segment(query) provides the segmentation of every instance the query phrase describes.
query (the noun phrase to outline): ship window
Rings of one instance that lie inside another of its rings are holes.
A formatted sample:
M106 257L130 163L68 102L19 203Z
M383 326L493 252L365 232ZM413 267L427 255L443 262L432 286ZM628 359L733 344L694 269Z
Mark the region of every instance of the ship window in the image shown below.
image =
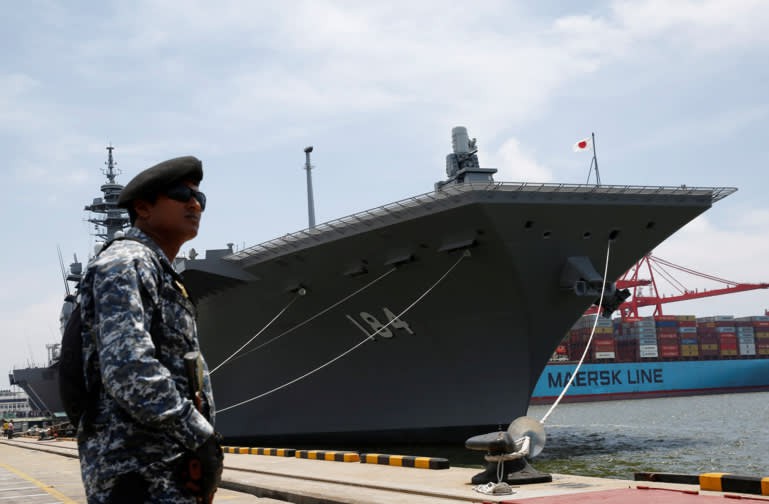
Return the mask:
M534 223L533 221L529 220L530 221L526 221L524 225L525 228L528 229L532 228Z
M543 239L548 239L550 238L552 233L550 232L552 231L548 230L543 233Z
M583 234L583 239L590 239L592 237L592 233L589 231L585 231Z
M619 235L620 234L620 230L616 229L612 229L609 235L609 239L611 240L615 240Z
M646 225L646 229L651 229L655 227L655 222L653 221L649 221Z

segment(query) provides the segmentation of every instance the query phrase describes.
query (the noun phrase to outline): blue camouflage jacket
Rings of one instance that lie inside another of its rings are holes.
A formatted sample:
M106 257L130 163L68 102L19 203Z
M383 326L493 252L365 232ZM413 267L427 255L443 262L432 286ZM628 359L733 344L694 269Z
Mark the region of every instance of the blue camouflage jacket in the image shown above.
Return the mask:
M85 488L109 486L116 476L135 470L145 470L156 464L167 464L201 445L213 432L214 407L208 370L204 362L203 402L210 413L210 423L193 405L183 358L185 353L199 349L195 319L195 309L182 284L166 271L160 261L168 261L157 244L139 229L131 227L125 235L142 241L117 240L89 263L80 288L83 323L83 362L95 355L100 382L98 400L91 415L84 415L78 430L78 445ZM149 332L153 322L161 329L154 331L156 346ZM84 370L88 382L89 374Z

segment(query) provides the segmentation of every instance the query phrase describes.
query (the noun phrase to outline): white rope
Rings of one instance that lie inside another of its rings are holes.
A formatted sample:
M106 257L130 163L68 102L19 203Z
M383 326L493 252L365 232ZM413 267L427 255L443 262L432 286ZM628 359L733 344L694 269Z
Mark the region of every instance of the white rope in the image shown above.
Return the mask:
M413 302L402 311L394 318L384 325L371 335L368 336L344 352L323 364L308 372L284 384L251 398L221 409L217 409L217 414L220 414L271 394L289 386L308 377L342 358L355 350L370 340L397 320L411 309L436 287L465 257L469 256L469 251L466 250L452 266L431 286Z
M398 268L392 268L362 287L333 304L324 309L306 320L297 324L289 329L256 347L245 352L241 355L237 358L243 357L254 351L258 350L284 336L303 326L353 297L374 284L383 279L390 274L394 272Z
M293 297L289 303L280 310L276 316L271 319L268 323L243 345L227 358L213 369L209 371L209 375L211 375L235 356L263 332L276 320L299 298L299 293Z
M580 359L564 388L558 397L540 421L541 424L544 424L550 415L558 405L568 390L582 365L590 347L597 325L597 323L601 313L604 294L610 254L611 242L610 239L607 245L607 250L603 278L603 282L597 311L590 336Z
M510 485L504 482L498 482L496 483L490 482L488 483L474 486L473 489L475 491L487 495L510 495L516 492Z
M504 461L523 457L529 454L531 441L530 436L525 436L519 449L514 453L498 455L488 455L484 458L490 462L497 461L497 466L496 470L497 482L490 482L486 484L473 487L473 491L488 495L505 495L515 493L510 485L503 481L504 473ZM561 393L540 421L540 424L544 424L545 422L558 405L570 387L585 359L593 338L601 312L602 307L609 261L611 241L607 243L607 249L605 265L603 277L603 282L599 299L598 308L591 333L582 355L570 378Z

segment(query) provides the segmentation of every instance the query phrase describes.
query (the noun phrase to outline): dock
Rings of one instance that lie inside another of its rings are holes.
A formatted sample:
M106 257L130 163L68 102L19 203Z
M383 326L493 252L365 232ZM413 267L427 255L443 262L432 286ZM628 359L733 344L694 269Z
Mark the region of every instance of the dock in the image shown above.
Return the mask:
M599 502L609 504L661 503L680 504L703 504L723 502L724 495L769 502L769 497L760 495L744 495L703 489L697 485L654 481L648 482L553 474L553 482L514 486L510 495L490 495L477 492L469 481L480 469L461 467L431 469L424 463L408 467L397 457L379 457L380 463L371 457L364 463L352 456L310 456L280 456L276 450L262 456L247 448L233 448L226 451L222 485L214 502L238 504L245 503L263 504L281 502L301 504L374 504L428 504L499 503L554 504ZM76 444L73 440L39 440L35 438L22 437L11 440L0 440L0 503L48 504L52 503L77 504L85 503L84 491L80 478ZM769 477L765 486L769 490Z

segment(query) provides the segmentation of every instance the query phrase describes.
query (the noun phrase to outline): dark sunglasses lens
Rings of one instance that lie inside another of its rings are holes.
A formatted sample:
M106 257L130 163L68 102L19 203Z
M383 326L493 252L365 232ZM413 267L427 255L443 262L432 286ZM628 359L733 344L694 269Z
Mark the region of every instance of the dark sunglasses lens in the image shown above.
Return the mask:
M195 191L193 195L197 200L199 203L201 207L201 211L205 210L206 204L206 198L205 194L199 191Z
M189 187L182 185L170 187L166 192L166 195L170 198L174 200L186 203L193 197L198 201L201 206L201 210L205 210L206 200L204 193L194 190Z

